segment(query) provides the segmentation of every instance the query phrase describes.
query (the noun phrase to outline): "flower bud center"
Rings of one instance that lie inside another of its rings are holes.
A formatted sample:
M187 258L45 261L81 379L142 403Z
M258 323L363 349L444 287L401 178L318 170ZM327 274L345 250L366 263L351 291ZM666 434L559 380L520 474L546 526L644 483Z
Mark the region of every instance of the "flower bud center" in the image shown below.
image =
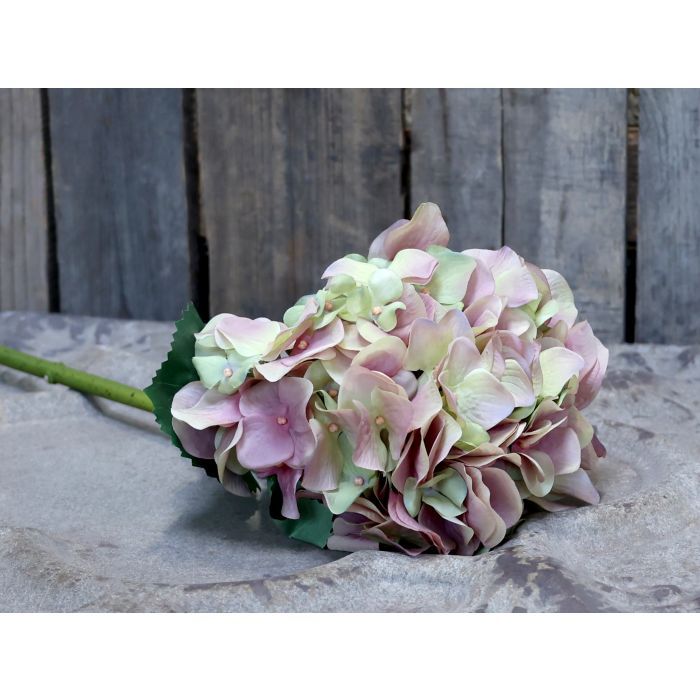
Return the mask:
M356 486L360 486L364 485L365 482L363 478L359 476L354 478L353 482Z
M278 416L276 420L278 425L283 426L281 425L285 425L288 423L288 419L284 416Z
M229 378L233 376L233 371L231 368L227 367L223 370L223 373L224 377Z
M385 423L386 422L384 417L380 415L375 418L375 424L378 426L383 426Z
M333 303L329 301L326 301L324 305L324 307L325 311L329 312L333 310Z
M335 389L330 389L328 392L328 393L332 398L336 398L338 395L338 391Z
M372 310L372 314L376 316L380 315L382 312L382 307L380 306L374 306Z
M338 427L337 424L333 423L328 424L328 428L329 432L334 433L338 431Z
M308 348L308 341L302 339L297 343L297 347L301 350L304 350Z

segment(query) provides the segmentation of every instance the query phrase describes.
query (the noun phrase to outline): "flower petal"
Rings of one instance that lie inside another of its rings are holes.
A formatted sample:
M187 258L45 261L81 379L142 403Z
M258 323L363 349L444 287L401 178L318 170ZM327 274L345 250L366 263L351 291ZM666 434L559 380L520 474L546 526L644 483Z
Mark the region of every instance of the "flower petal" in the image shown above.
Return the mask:
M476 369L468 374L464 379L452 388L454 395L458 414L464 419L475 423L486 430L490 429L510 414L515 406L513 396L494 376L484 369Z
M230 425L240 420L239 399L238 395L229 396L222 394L215 390L208 390L199 382L191 382L179 390L174 396L171 408L171 413L174 418L187 424L193 428L200 430L214 426Z
M423 203L417 208L410 221L397 222L391 227L379 235L371 245L369 253L370 258L380 257L392 260L400 250L412 248L426 251L430 245L446 246L449 241L449 234L448 230L438 206L432 203Z
M440 262L426 289L432 297L442 304L460 304L465 296L470 276L476 265L475 260L466 255L435 246L431 246L428 251L432 255Z
M388 268L406 282L424 285L429 282L438 265L437 259L423 250L413 249L405 249L398 252Z
M241 465L248 469L261 469L278 465L285 462L293 456L295 446L287 426L280 426L274 417L263 415L248 416L242 419L242 435L237 446L237 455Z
M305 467L302 485L309 490L320 492L332 490L338 487L339 479L343 464L342 453L336 436L328 430L328 426L315 419L311 419L310 424L316 440L315 448L309 462Z
M387 335L369 345L359 352L352 361L351 366L358 365L374 371L381 372L388 376L392 377L403 369L404 359L406 352L406 346L399 338Z
M576 353L562 347L553 347L542 351L539 356L539 363L542 373L542 386L538 395L545 397L557 397L567 382L582 369L584 362L582 357Z

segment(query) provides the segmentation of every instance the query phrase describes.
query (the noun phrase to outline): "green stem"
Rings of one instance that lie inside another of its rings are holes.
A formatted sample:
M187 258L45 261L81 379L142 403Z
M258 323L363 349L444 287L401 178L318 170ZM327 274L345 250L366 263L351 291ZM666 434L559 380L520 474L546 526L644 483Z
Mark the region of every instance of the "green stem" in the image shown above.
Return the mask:
M102 397L149 412L153 412L153 404L146 394L139 389L102 377L69 367L61 363L49 361L0 344L0 365L5 365L14 369L44 378L50 383L60 383L83 393Z

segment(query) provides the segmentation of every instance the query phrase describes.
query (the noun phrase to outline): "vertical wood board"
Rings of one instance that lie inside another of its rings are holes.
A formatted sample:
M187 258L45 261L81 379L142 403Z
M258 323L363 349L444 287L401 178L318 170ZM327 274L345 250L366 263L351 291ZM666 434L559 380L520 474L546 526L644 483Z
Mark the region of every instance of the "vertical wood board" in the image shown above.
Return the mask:
M10 309L46 311L50 308L48 266L48 230L47 195L40 91L36 89L0 89L0 310Z
M323 286L321 275L328 263L350 252L366 254L372 238L404 213L401 192L401 90L308 89L198 90L198 126L204 233L208 243L210 270L210 304L212 314L223 311L252 316L263 314L276 319L303 294L311 293Z
M526 258L543 267L556 269L564 275L573 289L582 318L589 320L597 334L608 341L622 341L624 328L625 197L626 193L626 95L625 89L543 90L504 90L505 242Z
M182 96L180 90L140 89L106 89L92 90L58 89L50 91L50 117L61 310L68 313L167 320L177 318L190 297L191 278L185 174Z
M471 248L499 248L502 240L503 192L503 178L501 154L502 144L502 112L501 89L414 89L408 91L411 141L410 168L410 190L412 210L422 201L432 201L440 206L451 234L450 246L456 250Z
M700 89L643 89L640 93L639 191L639 215L637 245L637 271L636 340L643 342L676 343L681 344L700 343Z

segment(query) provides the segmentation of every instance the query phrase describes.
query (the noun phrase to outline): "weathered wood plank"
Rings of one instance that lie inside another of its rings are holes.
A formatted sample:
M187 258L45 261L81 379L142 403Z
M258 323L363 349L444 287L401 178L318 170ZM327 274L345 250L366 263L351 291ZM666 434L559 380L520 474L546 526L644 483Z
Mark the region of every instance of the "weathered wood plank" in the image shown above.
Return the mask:
M36 89L0 89L0 309L12 309L45 311L49 309L47 190L44 154L40 90Z
M626 121L626 90L531 90L517 89L504 91L505 242L526 258L542 266L560 271L572 285L582 317L589 320L600 337L610 341L622 341L624 325L625 185Z
M182 96L180 90L73 90L56 89L49 94L61 310L68 313L170 320L177 317L189 298L191 281L184 157Z
M682 343L700 343L700 89L643 89L640 93L639 189L639 215L637 245L637 269L636 340L643 342Z
M502 237L503 178L501 157L502 115L501 91L497 89L416 89L408 91L411 136L410 195L412 209L422 201L433 201L440 206L451 233L451 247L458 250L475 247L488 248L500 248Z
M253 316L261 314L276 318L300 296L322 287L320 276L329 262L351 251L366 254L372 238L404 213L400 190L401 102L399 89L353 90L236 89L198 91L198 124L204 229L209 248L211 313L227 311Z

